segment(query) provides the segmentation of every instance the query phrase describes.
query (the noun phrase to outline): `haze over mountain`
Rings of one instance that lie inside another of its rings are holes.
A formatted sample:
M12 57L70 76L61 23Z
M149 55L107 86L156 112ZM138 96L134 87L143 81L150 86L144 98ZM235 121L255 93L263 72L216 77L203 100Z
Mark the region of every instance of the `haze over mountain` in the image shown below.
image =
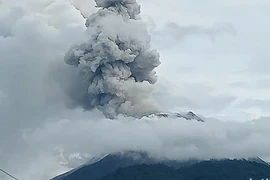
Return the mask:
M231 160L225 159L208 160L197 158L183 158L177 161L175 157L170 159L143 151L124 151L103 156L100 158L94 158L87 163L54 178L51 180L87 180L126 179L161 179L161 180L183 179L194 180L198 178L205 179L216 179L217 177L223 179L229 178L230 179L260 179L270 177L270 165L258 157L251 157L244 159L235 159ZM154 114L144 117L148 119L155 121L163 117L163 121L170 118L175 118L181 121L191 121L205 123L204 121L192 112L186 114L174 113L164 113Z
M106 179L124 179L128 180L135 179L159 179L164 180L171 179L187 179L194 180L198 178L205 179L217 179L215 178L224 179L260 179L270 177L270 166L259 158L255 158L247 160L239 159L227 160L229 159L215 160L211 160L205 161L192 159L180 161L164 159L158 159L145 152L126 151L121 153L110 154L102 158L98 161L91 162L91 161L84 165L52 179L53 180L83 180Z

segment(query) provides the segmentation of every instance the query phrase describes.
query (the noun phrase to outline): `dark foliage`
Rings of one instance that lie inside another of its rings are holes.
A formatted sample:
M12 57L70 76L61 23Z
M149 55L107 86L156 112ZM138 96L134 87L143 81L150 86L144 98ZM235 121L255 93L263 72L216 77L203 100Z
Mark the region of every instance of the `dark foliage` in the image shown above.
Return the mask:
M93 180L113 172L120 168L132 166L136 165L149 164L147 165L153 164L157 164L161 163L169 167L174 167L175 169L197 163L199 162L196 160L181 161L165 160L159 160L152 158L148 153L142 152L132 151L128 151L124 153L122 153L110 154L105 157L99 161L93 164L85 165L77 169L67 173L54 178L52 179L55 180Z
M98 179L99 180L249 180L249 178L253 178L253 180L260 180L264 178L270 177L270 166L260 163L242 160L223 160L219 161L214 160L210 161L206 161L202 162L189 166L181 168L177 170L171 167L166 166L161 164L151 165L139 165L123 168L121 168L110 174Z
M158 160L152 157L147 152L127 151L123 153L110 154L95 163L86 165L55 178L52 180L136 180L189 180L249 180L251 177L254 180L270 177L270 166L259 158L252 158L248 160L215 160L198 162L198 160L179 161L163 160Z

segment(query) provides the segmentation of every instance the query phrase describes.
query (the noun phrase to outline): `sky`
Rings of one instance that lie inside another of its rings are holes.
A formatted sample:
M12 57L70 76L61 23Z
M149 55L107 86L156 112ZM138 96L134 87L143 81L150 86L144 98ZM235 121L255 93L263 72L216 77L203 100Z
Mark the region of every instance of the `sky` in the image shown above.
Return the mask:
M154 88L153 96L165 112L183 112L192 111L206 119L206 123L188 122L177 119L169 119L152 120L145 118L141 120L121 116L115 121L107 120L99 110L88 111L78 108L74 109L66 107L70 100L63 91L61 86L66 77L71 78L70 67L64 63L64 56L72 45L82 42L86 37L85 18L96 12L94 0L0 0L0 150L0 166L21 179L38 179L45 180L79 165L96 156L128 149L140 149L148 151L155 155L175 159L183 159L191 157L204 158L240 158L253 156L270 157L269 129L270 85L269 57L270 27L268 21L270 14L270 0L247 0L205 1L193 0L189 1L177 0L140 0L142 21L151 36L151 44L160 54L161 65L157 69L158 80ZM6 178L0 174L0 179Z
M162 64L158 70L158 73L161 80L168 81L176 87L172 89L172 94L177 94L178 98L172 98L178 101L188 101L181 107L174 107L175 110L180 110L181 108L196 109L195 111L206 116L212 116L222 119L233 119L239 121L243 121L270 115L267 110L269 96L267 83L269 79L269 74L267 68L269 56L268 50L269 34L269 27L266 22L269 15L269 1L261 1L251 0L249 1L202 1L193 1L189 2L179 1L173 1L170 3L159 1L153 5L151 1L145 1L143 8L151 7L151 11L142 11L145 16L154 21L156 28L163 37L153 37L161 54ZM159 14L155 16L151 15L153 13ZM168 11L160 9L169 9Z

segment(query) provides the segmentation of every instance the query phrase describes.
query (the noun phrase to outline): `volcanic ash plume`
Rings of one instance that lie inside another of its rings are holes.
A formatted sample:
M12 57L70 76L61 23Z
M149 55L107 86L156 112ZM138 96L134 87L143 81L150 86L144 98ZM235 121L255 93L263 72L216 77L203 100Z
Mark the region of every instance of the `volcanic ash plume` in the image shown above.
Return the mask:
M95 0L98 7L102 8L88 18L86 24L88 37L86 41L79 45L72 47L66 55L65 62L70 65L76 66L79 73L79 80L82 85L72 88L81 88L70 94L77 105L81 106L88 110L96 108L102 111L106 117L114 119L119 114L137 117L158 112L159 112L159 107L153 99L151 95L152 93L153 85L157 80L154 69L160 64L158 51L150 49L150 37L143 25L140 21L138 16L140 12L140 7L135 0Z

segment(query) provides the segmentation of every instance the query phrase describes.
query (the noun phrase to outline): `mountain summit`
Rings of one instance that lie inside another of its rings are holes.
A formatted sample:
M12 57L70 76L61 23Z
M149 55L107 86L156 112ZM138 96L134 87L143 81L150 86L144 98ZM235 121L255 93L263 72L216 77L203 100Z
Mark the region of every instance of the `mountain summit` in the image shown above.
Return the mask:
M145 116L144 117L152 119L167 118L182 118L188 120L195 120L200 122L204 122L204 120L191 111L187 113L158 113L152 114Z

